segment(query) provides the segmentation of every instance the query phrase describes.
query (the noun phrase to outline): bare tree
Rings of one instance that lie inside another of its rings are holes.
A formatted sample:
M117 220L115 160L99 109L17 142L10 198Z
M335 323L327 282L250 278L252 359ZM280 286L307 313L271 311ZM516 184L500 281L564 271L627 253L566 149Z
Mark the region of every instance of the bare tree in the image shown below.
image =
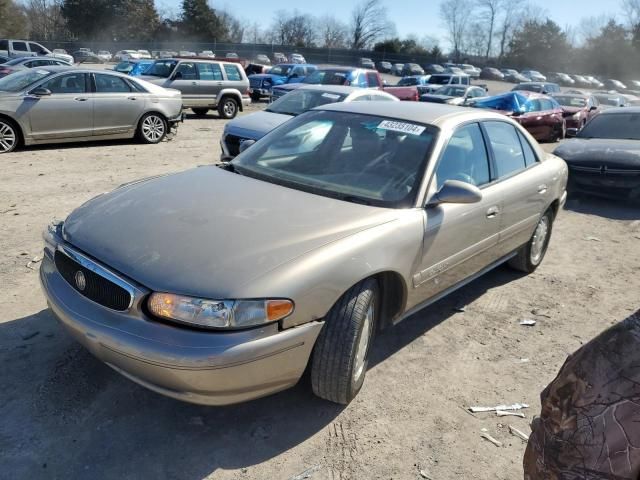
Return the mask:
M469 27L465 31L463 39L463 44L465 53L475 56L484 56L486 53L487 44L490 44L490 40L488 39L489 31L486 27L485 23L480 21L469 23Z
M28 0L23 3L30 32L30 37L36 39L45 41L50 40L59 40L67 37L66 24L62 11L62 0Z
M326 15L317 20L317 29L320 45L326 48L342 48L346 46L347 32L347 26L342 22L330 15Z
M387 34L393 29L393 25L388 19L387 10L383 5L381 0L362 0L353 10L351 16L351 30L350 34L351 40L351 47L354 49L364 49L371 46L375 42Z
M227 11L223 10L217 10L216 12L223 27L227 33L228 40L233 43L242 43L245 35L245 30L244 23Z
M599 36L603 28L614 18L605 14L598 16L585 17L581 19L577 27L577 39L576 43L582 45L586 44L590 40Z
M515 31L526 22L530 20L537 20L542 19L547 16L548 12L540 7L529 4L527 0L508 0L503 3L502 14L502 20L498 28L497 33L499 40L499 58L503 58L507 52L508 45L512 38Z
M622 0L621 5L630 30L640 25L640 0Z
M471 16L473 12L474 3L470 0L444 0L440 5L440 16L444 23L448 31L449 39L453 49L453 53L456 59L458 59L463 48L463 44Z
M486 24L486 50L484 54L486 58L489 58L492 52L493 41L495 32L496 24L499 13L503 6L504 2L510 0L476 0L477 4L480 9L480 15Z
M311 16L299 13L297 10L290 14L282 9L276 12L272 28L274 43L278 43L282 45L293 45L303 47L307 47L314 46L316 38L316 32L314 26L314 20Z

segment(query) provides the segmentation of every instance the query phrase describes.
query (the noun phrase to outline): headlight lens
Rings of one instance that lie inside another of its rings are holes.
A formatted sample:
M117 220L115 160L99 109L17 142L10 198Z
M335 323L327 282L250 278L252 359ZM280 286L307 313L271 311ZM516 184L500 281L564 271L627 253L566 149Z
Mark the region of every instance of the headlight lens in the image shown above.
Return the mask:
M148 301L148 307L150 312L157 317L169 319L196 326L211 328L243 328L261 325L280 320L288 316L293 312L294 306L292 300L280 299L248 300L215 300L190 297L166 293L153 293Z

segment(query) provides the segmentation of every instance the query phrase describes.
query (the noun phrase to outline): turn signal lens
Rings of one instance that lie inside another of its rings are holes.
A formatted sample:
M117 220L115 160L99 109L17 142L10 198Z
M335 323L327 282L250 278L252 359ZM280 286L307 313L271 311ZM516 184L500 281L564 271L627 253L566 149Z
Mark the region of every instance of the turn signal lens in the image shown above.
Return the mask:
M294 308L293 303L289 300L266 300L266 307L267 317L268 321L274 321L279 320L286 317L292 313Z

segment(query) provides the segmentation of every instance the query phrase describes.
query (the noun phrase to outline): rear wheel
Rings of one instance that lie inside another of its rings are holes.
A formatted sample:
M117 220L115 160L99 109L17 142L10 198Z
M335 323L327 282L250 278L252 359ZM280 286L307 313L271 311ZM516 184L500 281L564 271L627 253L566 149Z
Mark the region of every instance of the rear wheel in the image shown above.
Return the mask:
M225 119L230 119L234 118L237 114L238 110L238 102L234 98L230 97L224 97L221 101L218 107L218 112L220 116Z
M542 262L547 250L551 236L553 220L553 214L551 210L548 210L540 219L532 236L528 243L519 250L516 256L509 260L508 265L515 269L527 273L534 272Z
M197 116L204 116L208 113L209 109L207 108L192 108L193 113Z
M162 141L166 135L167 131L167 122L163 116L157 113L148 113L142 117L139 125L138 134L140 139L145 143L152 144L156 144Z
M14 150L18 145L20 137L19 136L19 132L17 126L12 122L6 119L0 118L0 154L4 153L8 153Z
M315 345L311 363L311 380L313 391L317 396L336 403L347 404L355 397L361 388L365 379L368 362L369 350L376 328L379 300L378 285L376 279L367 279L350 288L331 309L325 320L325 324Z

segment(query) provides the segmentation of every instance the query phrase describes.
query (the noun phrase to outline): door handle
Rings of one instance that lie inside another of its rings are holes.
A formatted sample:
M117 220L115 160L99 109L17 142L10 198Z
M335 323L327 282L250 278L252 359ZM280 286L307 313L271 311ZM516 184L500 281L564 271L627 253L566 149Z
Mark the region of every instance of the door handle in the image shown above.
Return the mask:
M197 85L197 82L196 81L192 81L191 84L193 85Z
M85 97L75 97L74 100L76 101L83 102L89 100Z
M539 194L543 194L547 192L547 185L545 184L543 184L538 186L537 190Z
M219 86L223 85L223 82L217 82L218 87Z
M135 97L131 96L133 97L129 97L126 99L134 101L137 100L137 97Z
M495 206L489 208L486 213L486 217L490 219L497 217L500 212L500 211L499 207Z

